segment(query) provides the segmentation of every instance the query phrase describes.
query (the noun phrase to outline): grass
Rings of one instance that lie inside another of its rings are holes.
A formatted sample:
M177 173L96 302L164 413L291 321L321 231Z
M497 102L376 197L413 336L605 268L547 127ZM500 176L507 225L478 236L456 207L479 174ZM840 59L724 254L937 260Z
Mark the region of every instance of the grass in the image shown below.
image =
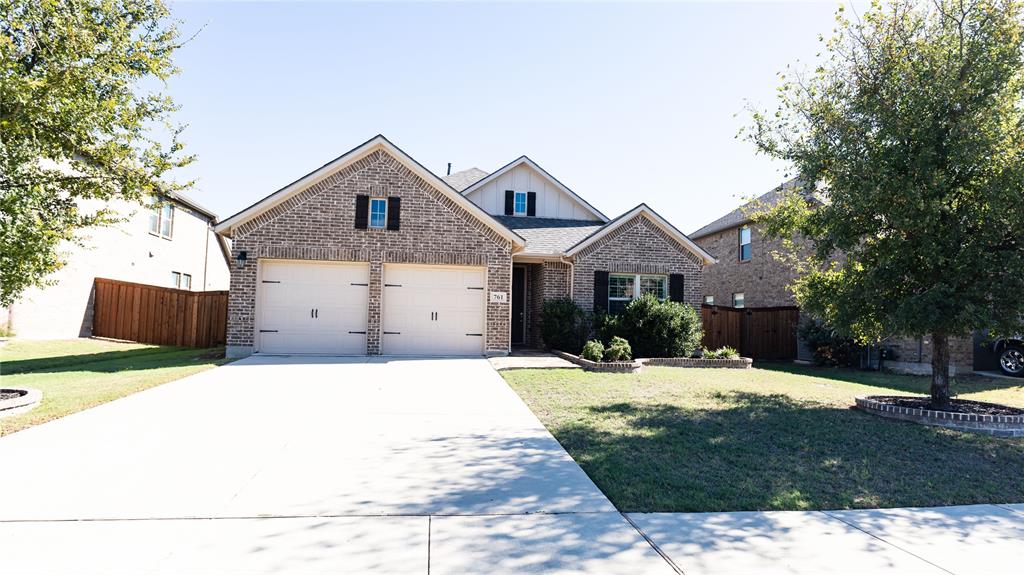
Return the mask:
M197 349L125 343L94 339L78 339L57 341L9 341L0 345L0 387L27 387L42 390L43 398L40 404L28 412L0 419L0 435L5 435L214 367L225 362L219 349Z
M502 372L505 378L621 512L789 510L924 506L1024 501L1024 439L1003 439L884 419L849 408L860 394L919 394L928 391L929 378L779 364L752 370L647 368L640 374L602 374L571 370L522 370ZM961 398L996 402L1024 407L1024 381L981 378L959 379L954 389Z

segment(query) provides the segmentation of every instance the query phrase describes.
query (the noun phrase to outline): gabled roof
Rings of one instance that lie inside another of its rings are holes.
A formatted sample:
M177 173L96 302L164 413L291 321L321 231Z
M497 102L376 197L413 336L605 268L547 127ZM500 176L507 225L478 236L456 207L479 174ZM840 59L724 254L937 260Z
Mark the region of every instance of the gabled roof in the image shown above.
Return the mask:
M524 246L526 242L523 238L503 225L403 151L382 135L378 135L248 207L224 220L215 227L216 233L229 235L232 229L298 194L310 186L366 156L381 149L398 160L407 168L500 235L517 246Z
M772 207L777 204L787 191L802 187L800 179L794 178L767 192L690 234L691 238L695 240L732 228L740 226L751 222L750 208L754 206Z
M572 198L603 222L607 222L610 220L606 216L583 199L545 170L526 156L523 155L494 172L480 179L462 191L462 195L466 195L479 188L496 179L501 175L511 170L520 165L524 164L543 175L547 179L558 189Z
M442 179L457 191L461 192L489 174L487 172L475 167L445 176L441 176Z
M641 203L631 210L619 216L589 236L580 241L565 251L566 256L572 256L601 239L631 220L636 216L641 215L659 227L663 232L699 257L706 264L716 263L717 259L707 252L645 204Z
M597 221L513 216L495 216L495 218L527 240L524 252L516 255L555 255L560 256L567 249L602 228L606 224Z

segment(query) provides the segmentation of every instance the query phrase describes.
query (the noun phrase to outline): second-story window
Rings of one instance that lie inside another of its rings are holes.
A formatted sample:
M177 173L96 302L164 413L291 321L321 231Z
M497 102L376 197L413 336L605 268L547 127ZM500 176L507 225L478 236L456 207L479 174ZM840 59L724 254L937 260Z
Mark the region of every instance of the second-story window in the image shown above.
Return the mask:
M527 193L516 191L514 197L514 215L526 215L528 210Z
M387 218L387 199L383 198L372 198L370 201L370 207L369 228L382 229L386 228Z
M750 261L752 256L751 247L751 229L746 225L739 228L738 238L739 246L738 255L739 253L739 261Z
M149 227L149 233L168 239L172 237L173 226L174 206L169 203L154 205L150 212Z

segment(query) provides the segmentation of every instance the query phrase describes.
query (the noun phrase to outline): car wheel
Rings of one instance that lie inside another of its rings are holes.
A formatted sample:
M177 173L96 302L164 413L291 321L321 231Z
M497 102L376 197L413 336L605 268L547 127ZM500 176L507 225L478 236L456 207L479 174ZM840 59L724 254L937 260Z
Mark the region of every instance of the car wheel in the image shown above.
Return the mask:
M1014 345L1008 345L1002 352L999 357L999 363L1001 371L1007 375L1020 377L1024 375L1024 348Z

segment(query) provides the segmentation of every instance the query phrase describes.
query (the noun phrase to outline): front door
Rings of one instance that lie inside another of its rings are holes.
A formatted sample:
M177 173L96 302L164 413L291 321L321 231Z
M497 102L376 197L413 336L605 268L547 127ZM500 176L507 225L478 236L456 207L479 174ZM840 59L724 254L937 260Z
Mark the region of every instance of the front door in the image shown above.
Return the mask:
M525 323L525 273L526 269L522 267L513 267L512 272L512 319L511 344L518 345L525 343L525 335L524 331Z

